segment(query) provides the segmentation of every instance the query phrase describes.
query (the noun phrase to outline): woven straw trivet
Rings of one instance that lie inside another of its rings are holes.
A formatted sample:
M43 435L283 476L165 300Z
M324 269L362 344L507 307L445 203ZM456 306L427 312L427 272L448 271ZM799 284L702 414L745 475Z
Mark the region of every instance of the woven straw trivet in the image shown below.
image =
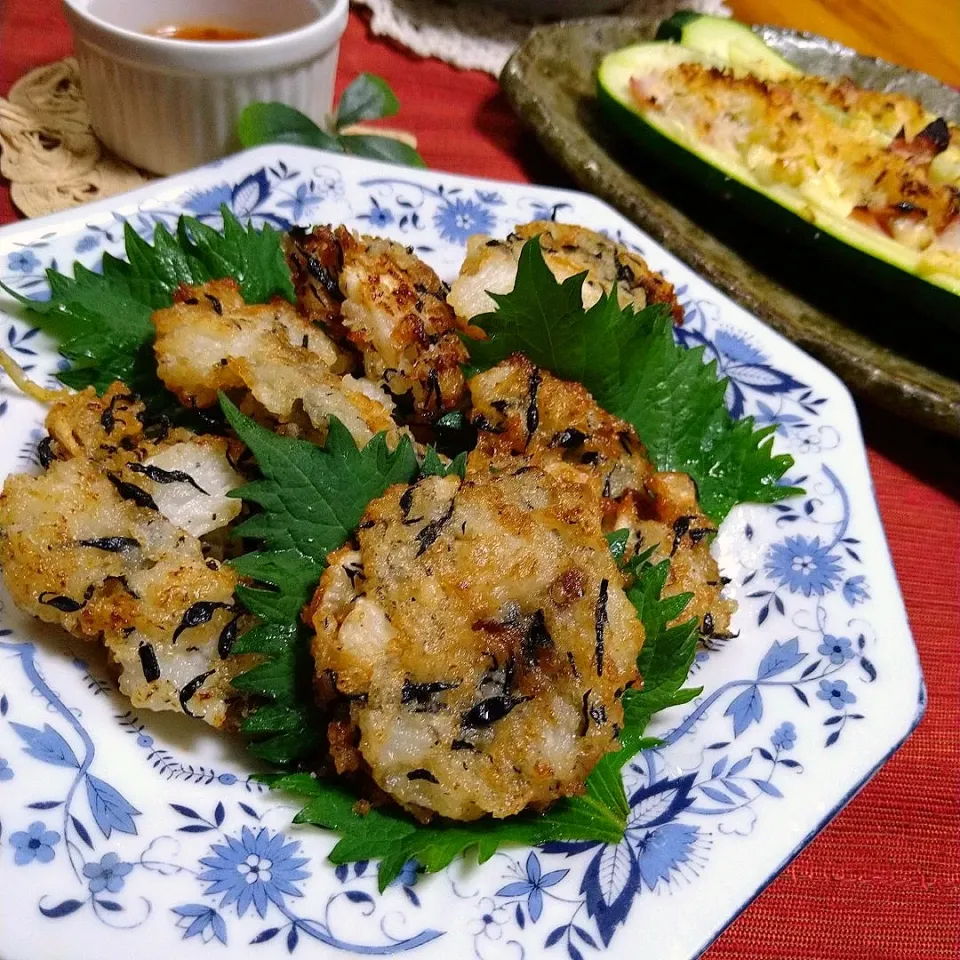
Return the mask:
M0 98L0 173L10 181L11 200L25 217L38 217L131 190L151 180L153 176L119 159L98 141L91 128L89 114L80 86L78 67L75 58L67 58L27 73L14 84L7 99ZM416 149L416 137L405 131L359 124L345 129L343 133L370 133L402 140Z
M77 62L72 57L31 71L13 85L6 100L0 98L0 173L11 181L11 199L18 209L27 217L40 216L120 193L144 184L151 177L109 153L98 141L91 129L88 110L80 89Z

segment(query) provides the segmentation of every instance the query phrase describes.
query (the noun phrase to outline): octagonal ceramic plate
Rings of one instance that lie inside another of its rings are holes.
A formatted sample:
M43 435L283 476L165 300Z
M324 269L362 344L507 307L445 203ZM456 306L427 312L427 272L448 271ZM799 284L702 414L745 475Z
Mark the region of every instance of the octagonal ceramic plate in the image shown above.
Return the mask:
M776 426L776 446L797 458L789 479L808 493L774 507L738 507L724 524L715 547L739 607L736 640L698 653L693 678L704 694L655 721L663 747L640 755L624 768L631 813L626 837L616 846L580 844L503 851L481 867L458 864L438 876L419 877L411 867L380 896L372 863L334 869L324 858L334 839L320 830L291 826L292 805L247 779L251 769L238 745L180 717L135 715L114 691L90 649L21 617L4 596L0 619L0 954L7 960L68 960L253 957L409 954L424 958L632 958L640 941L647 960L685 960L697 956L862 785L917 724L924 702L922 678L876 507L853 403L836 377L712 288L606 205L583 194L404 169L292 147L262 148L87 208L0 230L0 279L23 294L43 297L45 266L96 265L104 251L119 251L123 221L145 235L185 211L213 224L221 202L246 217L284 227L291 223L340 222L409 243L447 279L455 275L469 233L505 234L518 221L553 217L601 229L634 247L676 284L687 309L681 342L705 347L727 377L730 410ZM34 468L43 410L2 385L0 396L0 474ZM57 353L6 299L0 300L1 341L36 379L49 379L59 364Z

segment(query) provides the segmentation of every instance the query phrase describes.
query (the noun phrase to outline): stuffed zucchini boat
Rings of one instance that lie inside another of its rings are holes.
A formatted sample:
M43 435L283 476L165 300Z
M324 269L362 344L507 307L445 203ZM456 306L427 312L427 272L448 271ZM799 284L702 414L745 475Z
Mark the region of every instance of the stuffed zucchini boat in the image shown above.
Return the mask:
M657 41L628 46L605 57L598 71L599 105L618 128L662 162L686 173L704 188L732 202L740 214L758 219L766 226L819 249L833 262L865 271L877 285L894 290L919 307L960 323L960 172L960 128L930 113L917 101L901 94L861 89L848 78L831 79L806 74L779 56L743 23L684 12L662 23Z

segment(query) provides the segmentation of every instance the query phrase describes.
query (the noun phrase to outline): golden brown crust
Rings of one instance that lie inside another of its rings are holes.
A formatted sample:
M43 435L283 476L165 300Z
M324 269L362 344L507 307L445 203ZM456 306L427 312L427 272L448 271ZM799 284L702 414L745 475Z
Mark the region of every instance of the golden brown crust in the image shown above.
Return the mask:
M502 817L582 791L585 778L601 756L613 748L622 713L619 697L637 679L636 660L644 635L600 529L599 484L574 470L543 471L521 456L485 462L462 481L457 476L425 478L412 487L396 486L370 505L358 530L358 549L346 548L331 557L310 611L317 634L312 647L317 669L347 699L363 760L378 786L410 810L469 820L487 813ZM339 726L332 734L344 764L342 744L350 741Z
M477 446L470 459L473 467L485 459L524 454L546 470L572 467L601 484L603 531L630 530L627 549L635 554L656 546L652 561L672 558L664 594L693 593L693 599L677 621L697 617L703 637L721 637L727 634L735 604L721 595L724 583L709 547L715 528L699 507L694 483L686 474L655 471L633 427L603 410L581 384L561 380L540 369L523 356L515 355L469 381L474 425L479 428Z
M512 454L530 455L540 462L558 462L581 465L598 477L605 498L618 498L626 489L642 489L644 480L653 473L653 467L632 425L604 411L581 384L564 381L537 367L524 356L517 354L471 379L468 385L472 404L471 419L479 431L475 456L496 457Z
M244 449L238 440L198 434L184 428L172 428L163 418L148 426L145 408L122 382L114 382L100 398L91 386L77 393L65 395L51 406L45 422L49 435L41 444L43 462L88 458L100 466L118 489L125 484L128 497L139 493L150 499L167 519L198 537L223 527L240 515L241 502L226 495L243 481L232 465Z
M0 567L17 607L82 639L103 642L117 668L121 690L137 708L183 711L219 727L236 722L230 678L253 664L249 658L228 658L220 634L232 620L239 632L248 620L233 609L236 576L205 549L198 537L222 529L240 513L241 502L227 495L244 481L230 463L240 444L216 436L201 436L160 422L147 427L144 406L118 381L99 398L91 387L54 402L45 421L50 436L41 444L43 476L10 475L0 495ZM209 618L176 632L196 603L212 605Z
M102 642L118 666L120 689L137 708L186 712L218 727L228 724L229 703L235 695L228 681L251 664L250 659L221 656L221 634L236 615L233 595L237 577L231 569L205 557L199 540L166 520L158 511L124 500L100 464L82 457L53 461L43 476L10 475L0 495L0 564L6 584L18 608L46 622L57 624L80 639Z
M343 373L351 364L345 352L287 302L278 298L264 305L245 305L235 282L226 280L178 290L173 307L155 312L152 318L157 333L154 346L160 379L187 406L206 408L217 403L218 390L227 392L244 410L269 425L317 442L324 442L330 415L340 419L361 445L383 430L393 447L402 435L391 416L393 406L388 396L372 382Z
M144 435L145 407L122 383L114 382L99 398L92 386L79 392L68 394L53 404L47 414L46 425L50 438L47 450L50 456L60 459L86 456L117 468L132 458L143 459L149 454L144 450L148 440Z
M462 328L446 301L447 290L434 271L410 252L392 241L364 236L357 237L341 226L335 233L343 251L343 271L340 282L346 298L342 308L344 326L352 343L362 351L367 376L384 383L395 397L410 393L416 415L427 421L461 404L465 385L460 366L469 358L456 332Z
M458 315L467 320L496 308L487 292L503 294L513 289L521 248L531 237L538 236L546 264L559 281L586 271L587 275L582 292L584 307L591 307L604 294L616 288L621 306L631 304L638 310L650 304L663 304L671 313L676 324L683 320L683 312L672 286L660 273L651 270L642 257L599 233L582 227L549 221L535 221L517 226L504 241L479 235L469 238L467 248L468 252L448 299Z
M307 233L299 232L288 239L288 260L293 266L299 306L309 319L322 325L341 343L359 351L366 376L385 387L393 396L406 398L417 420L428 421L462 404L464 385L461 367L468 355L456 333L464 328L446 302L447 289L435 272L411 251L390 240L355 234L341 226L335 229L320 226Z
M311 230L296 227L284 236L284 247L294 284L298 307L309 321L327 329L337 341L343 343L348 339L340 317L341 304L344 298L338 283L343 265L343 253L331 227L318 225Z

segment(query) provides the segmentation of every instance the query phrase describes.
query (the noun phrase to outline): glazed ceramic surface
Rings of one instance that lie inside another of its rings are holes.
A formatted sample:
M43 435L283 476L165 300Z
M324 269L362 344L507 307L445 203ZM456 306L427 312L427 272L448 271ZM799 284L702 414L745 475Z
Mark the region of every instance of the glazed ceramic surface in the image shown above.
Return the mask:
M236 124L243 108L253 102L283 102L322 124L332 105L340 39L347 26L348 0L285 0L279 4L256 0L153 0L149 3L132 3L127 0L65 0L64 11L70 25L92 126L99 140L125 161L158 174L178 173L237 150ZM199 24L249 30L259 35L256 39L234 42L172 40L151 34L158 26Z
M641 942L646 960L685 960L697 956L841 807L914 728L924 709L923 681L876 507L859 427L850 396L834 375L717 291L603 202L584 194L407 169L293 147L261 148L100 204L0 230L0 280L25 295L46 295L45 267L98 266L103 252L119 253L124 222L145 236L185 212L216 226L223 202L241 217L285 228L294 223L339 222L409 244L447 279L455 277L468 235L480 231L502 236L517 222L551 217L600 229L640 252L675 284L687 312L677 338L688 347L702 347L727 379L730 411L776 427L775 447L796 457L788 480L807 492L774 507L740 506L726 519L714 547L738 605L735 640L700 650L689 682L704 688L697 700L657 716L653 726L664 745L635 757L623 770L631 811L626 835L619 845L580 843L503 850L482 866L457 863L440 875L419 876L412 863L381 896L372 862L334 868L325 858L335 837L318 829L291 825L295 805L255 783L240 745L180 716L136 714L116 693L94 649L23 617L0 595L0 954L7 960L139 960L303 957L404 954L432 960L634 957ZM3 384L0 394L0 474L35 469L44 410ZM33 378L49 382L62 363L52 345L6 297L0 300L0 338Z

